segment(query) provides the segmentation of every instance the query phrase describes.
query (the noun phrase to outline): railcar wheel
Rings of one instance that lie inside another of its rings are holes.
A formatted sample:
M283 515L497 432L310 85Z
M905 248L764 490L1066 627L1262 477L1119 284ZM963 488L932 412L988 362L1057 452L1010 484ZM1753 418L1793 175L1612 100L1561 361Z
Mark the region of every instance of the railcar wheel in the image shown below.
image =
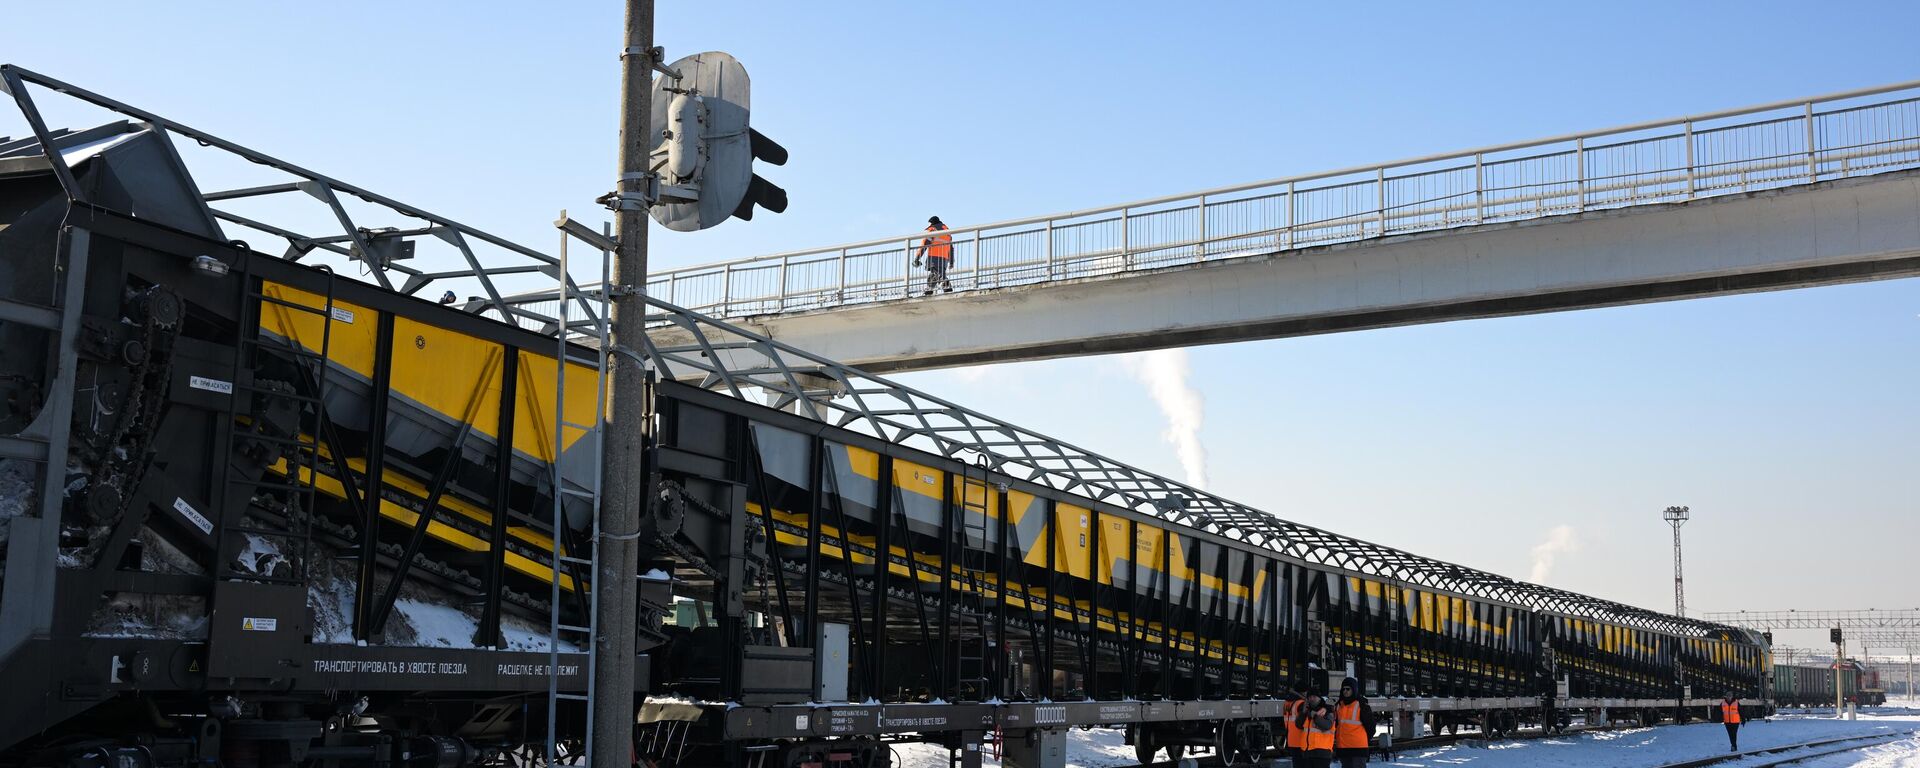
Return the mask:
M1153 742L1149 731L1141 730L1135 733L1134 744L1137 762L1144 764L1153 762L1153 758L1157 750L1156 746Z
M1222 763L1227 766L1235 765L1237 761L1236 757L1235 742L1230 724L1222 722L1215 728L1214 747L1215 754Z

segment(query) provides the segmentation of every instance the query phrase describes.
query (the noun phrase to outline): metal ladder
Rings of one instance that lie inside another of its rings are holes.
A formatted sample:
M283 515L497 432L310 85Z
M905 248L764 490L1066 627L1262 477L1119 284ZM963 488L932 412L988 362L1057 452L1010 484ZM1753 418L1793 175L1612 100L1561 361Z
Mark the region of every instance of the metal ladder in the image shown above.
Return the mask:
M960 505L962 534L962 568L971 572L983 572L989 570L989 565L986 561L989 554L988 528L991 487L987 481L989 470L986 457L982 455L972 464L963 466Z
M232 460L224 461L223 484L217 500L218 522L214 538L214 575L217 580L240 580L287 585L306 585L312 551L315 507L318 501L317 477L323 460L320 446L328 361L334 315L335 272L324 265L317 267L325 276L325 288L319 308L266 294L264 281L256 281L250 270L251 259L244 259L238 282L241 303L234 331L234 354L225 426L229 453L246 441L261 441L278 447L284 461L284 475L266 470L258 480L236 477ZM281 542L281 557L290 562L289 574L281 577L270 572L236 573L227 545L230 533ZM261 322L268 311L305 313L320 317L322 330L318 351L309 351L300 339L289 337L287 344L262 339ZM234 493L244 494L250 505L262 491L284 493L286 509L284 530L252 525L229 514ZM290 383L292 389L261 386L254 381L254 364L263 349L290 358L312 378ZM276 400L288 402L298 411L295 433L290 436L269 435L253 417L261 410L255 406ZM311 408L312 429L304 428ZM303 383L312 391L304 394L297 390ZM343 460L336 470L347 471ZM297 557L289 545L297 546Z
M606 291L576 291L569 279L569 234L562 228L558 262L559 306L557 315L554 398L551 525L552 543L548 638L549 650L545 765L555 765L558 752L558 712L562 701L583 703L585 730L579 756L591 756L594 748L594 702L589 694L597 665L599 590L575 577L573 590L587 590L585 625L563 622L561 579L567 573L598 575L601 533L601 496L604 442L599 440L601 425L572 423L566 420L566 382L569 357L569 308L576 302L593 309L595 397L594 418L597 423L606 411L610 333L609 300ZM563 632L584 637L586 693L561 692L560 640ZM592 461L591 482L585 490L569 488L566 483L566 438L570 429L583 433L580 440L594 439L600 446L581 460ZM565 508L569 498L585 500L590 509L591 528L584 557L562 544L567 527ZM601 250L599 286L610 285L610 251ZM560 221L567 221L566 211L561 212Z
M989 470L986 456L981 454L973 464L962 466L959 511L961 517L962 545L960 563L966 580L974 589L975 638L959 638L956 656L956 682L960 684L973 683L977 699L983 700L997 693L989 688L988 641L986 582L985 574L991 571L988 532L991 487L987 481ZM1005 574L998 574L996 578L1004 580Z

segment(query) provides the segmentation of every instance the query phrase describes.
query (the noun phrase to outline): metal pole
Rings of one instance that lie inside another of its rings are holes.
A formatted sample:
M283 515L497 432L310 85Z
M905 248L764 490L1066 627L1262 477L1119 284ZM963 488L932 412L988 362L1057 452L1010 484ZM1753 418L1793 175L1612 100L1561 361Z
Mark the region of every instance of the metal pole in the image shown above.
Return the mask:
M1054 276L1054 263L1055 259L1054 248L1054 223L1051 219L1046 222L1045 229L1046 240L1045 249L1046 279L1051 281Z
M1844 710L1844 692L1842 680L1842 662L1844 658L1844 640L1836 645L1836 651L1833 666L1833 678L1835 683L1836 719L1843 719L1845 715Z
M1685 124L1685 140L1686 144L1685 151L1687 169L1686 186L1686 193L1689 200L1694 196L1696 187L1695 176L1695 156L1693 122L1688 120Z
M1291 250L1296 238L1294 231L1295 221L1295 211L1297 203L1295 182L1289 182L1286 193L1287 207L1285 215L1285 227L1283 231L1284 238L1282 246L1282 250Z
M784 312L788 288L788 284L789 266L788 257L782 256L780 264L779 285L776 311L780 312Z
M645 373L628 361L608 372L612 379L609 428L605 430L602 477L606 482L600 529L608 535L601 547L594 587L597 596L598 652L592 682L594 743L590 746L592 765L607 767L631 765L633 747L638 539L629 537L639 529L641 507L645 502L643 421L647 406ZM653 53L654 0L628 0L621 62L622 78L615 272L616 287L612 299L612 343L616 349L640 348L645 332L648 214L639 201L646 191Z
M1198 217L1199 227L1198 238L1199 242L1196 252L1196 261L1204 260L1206 253L1206 246L1208 241L1207 222L1207 203L1206 196L1202 195L1199 199L1198 208Z
M1386 193L1384 171L1384 166L1376 168L1376 189L1378 236L1384 237L1386 233ZM1364 225L1362 225L1361 237L1365 237Z
M1576 188L1578 193L1578 200L1577 211L1584 213L1587 203L1586 180L1584 154L1584 137L1576 139L1575 155L1577 170Z
M1815 116L1812 102L1807 102L1805 110L1805 138L1807 150L1808 183L1817 182L1818 174L1818 166L1815 124Z
M1684 586L1682 562L1682 544L1680 528L1679 524L1673 525L1674 547L1675 616L1685 617L1684 600Z
M1484 223L1485 215L1485 203L1484 154L1475 154L1475 224Z
M1690 517L1690 508L1685 506L1670 506L1664 510L1662 516L1672 526L1674 534L1674 578L1675 616L1685 617L1684 590L1680 528Z

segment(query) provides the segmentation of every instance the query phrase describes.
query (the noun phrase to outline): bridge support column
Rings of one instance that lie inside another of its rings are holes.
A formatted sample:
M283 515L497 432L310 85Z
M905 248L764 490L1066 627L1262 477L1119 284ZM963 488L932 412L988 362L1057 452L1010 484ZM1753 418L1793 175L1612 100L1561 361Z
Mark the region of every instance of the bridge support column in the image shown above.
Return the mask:
M1022 732L1017 731L1004 734L1005 740L1001 743L1002 763L1005 768L1065 768L1067 733L1063 730L1030 730Z

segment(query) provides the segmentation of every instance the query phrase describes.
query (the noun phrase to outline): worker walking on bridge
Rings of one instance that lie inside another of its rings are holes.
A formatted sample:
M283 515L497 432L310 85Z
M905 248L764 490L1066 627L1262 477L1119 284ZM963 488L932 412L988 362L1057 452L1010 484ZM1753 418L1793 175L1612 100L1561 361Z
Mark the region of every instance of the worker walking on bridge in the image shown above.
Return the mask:
M1374 712L1367 701L1358 695L1356 679L1349 677L1341 682L1339 699L1335 706L1335 733L1334 754L1342 768L1364 768L1369 756L1370 741L1376 724Z
M924 239L915 257L914 266L920 266L925 259L928 276L924 295L931 296L937 284L943 287L943 292L952 292L952 287L948 274L952 261L952 236L944 233L947 227L938 216L933 216L928 219L927 232L935 233Z
M1734 692L1728 691L1720 705L1720 718L1726 729L1730 746L1730 752L1738 752L1738 731L1743 721L1740 712L1740 706Z

